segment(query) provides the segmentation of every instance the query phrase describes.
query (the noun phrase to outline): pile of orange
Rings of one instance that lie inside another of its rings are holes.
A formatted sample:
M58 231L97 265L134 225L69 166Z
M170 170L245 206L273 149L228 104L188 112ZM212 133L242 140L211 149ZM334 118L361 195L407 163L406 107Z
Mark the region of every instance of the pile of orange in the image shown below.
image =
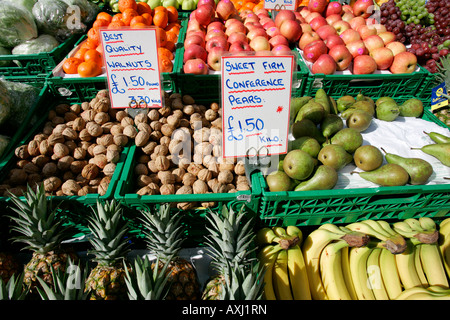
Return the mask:
M105 12L100 12L97 16L92 26L87 33L87 39L83 41L77 51L73 56L66 59L63 64L63 71L67 74L77 74L82 77L94 77L100 75L103 62L102 51L102 47L99 29L106 27L110 29L123 27L138 28L145 28L149 26L155 26L157 31L158 45L158 54L160 69L161 72L172 72L173 68L173 60L176 48L176 44L182 23L178 19L178 12L176 8L172 6L165 7L161 6L156 7L152 10L150 6L144 2L137 2L134 0L119 0L119 13L112 15Z
M245 10L249 10L255 12L260 9L264 8L264 1L262 0L231 0L238 12L240 13Z

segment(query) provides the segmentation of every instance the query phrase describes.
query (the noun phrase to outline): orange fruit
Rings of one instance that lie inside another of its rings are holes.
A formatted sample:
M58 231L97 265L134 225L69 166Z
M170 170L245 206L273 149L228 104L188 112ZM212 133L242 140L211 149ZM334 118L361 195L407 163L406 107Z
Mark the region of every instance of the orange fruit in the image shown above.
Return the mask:
M178 35L179 35L180 29L181 29L181 25L179 23L175 22L170 22L172 23L168 23L168 25L164 28L166 32L173 32Z
M136 23L130 26L133 29L137 29L146 28L150 27L145 23L141 23L139 22L137 23Z
M93 44L94 45L95 43L95 48L101 42L99 29L97 28L90 28L88 32L87 33L88 38Z
M78 74L82 77L95 77L101 74L102 72L100 65L99 65L93 61L86 61L79 64L77 70Z
M175 52L176 48L176 46L175 42L171 41L167 41L164 47L171 51L171 52Z
M166 7L168 14L168 22L176 22L178 19L178 13L177 9L173 6L168 6Z
M256 12L261 9L264 9L264 4L265 3L261 2L257 4L253 7L253 12Z
M166 35L167 41L170 41L176 43L178 39L178 35L171 31L166 31Z
M125 26L125 24L121 21L114 21L116 22L112 22L108 25L108 29L114 29L119 28Z
M119 13L115 14L112 18L111 23L118 21L122 21L122 13Z
M146 20L146 24L148 25L152 25L153 19L152 15L149 13L144 13L140 16L142 17Z
M137 4L135 0L119 0L118 3L118 8L121 13L123 13L125 10L130 9L136 10L137 8Z
M96 17L96 19L103 19L109 21L107 22L111 22L112 18L112 16L106 12L100 12Z
M172 51L171 51L165 47L158 47L158 56L159 58L164 57L169 58L167 59L172 60L174 59L174 55Z
M136 10L141 16L144 13L152 13L152 9L151 8L148 4L149 3L143 2L139 2L138 1Z
M132 25L138 23L146 24L147 20L144 17L140 16L136 16L132 18L130 22L130 26L134 26Z
M156 33L159 45L160 46L164 47L167 41L167 36L165 30L160 27L156 27Z
M97 50L102 56L103 54L103 48L101 44L94 50Z
M94 42L90 39L89 38L87 39L81 44L80 49L83 48L89 49L93 49L97 47L99 45L98 43Z
M132 9L125 9L122 13L122 22L127 26L129 26L132 19L135 17L139 16L139 15L136 10Z
M101 19L96 19L93 24L92 27L94 28L107 27L110 23L110 22L104 19L100 18Z
M160 72L168 73L173 71L173 64L171 60L170 60L166 57L162 57L158 59L159 64Z
M253 9L256 5L255 3L248 1L241 7L241 11L242 9L246 10L245 9L249 10L253 10Z
M84 55L86 51L91 50L90 48L84 47L80 47L77 51L73 56L75 58L79 59L84 60Z
M95 49L90 49L86 51L84 55L84 61L92 61L101 66L103 63L102 56L100 52Z
M167 12L161 11L155 11L153 18L153 24L158 27L163 28L165 28L168 24L168 16Z
M167 8L163 6L158 6L154 8L153 11L152 15L153 15L157 12L163 11L161 12L167 13Z
M62 68L63 66L63 71L67 74L77 74L78 66L83 62L81 59L73 57L68 57L64 62Z

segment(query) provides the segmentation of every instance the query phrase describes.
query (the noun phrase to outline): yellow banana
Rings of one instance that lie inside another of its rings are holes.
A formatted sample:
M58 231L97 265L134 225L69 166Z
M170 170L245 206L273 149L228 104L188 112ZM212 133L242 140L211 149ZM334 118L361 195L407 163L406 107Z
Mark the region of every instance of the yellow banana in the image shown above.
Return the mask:
M345 235L348 232L343 231L340 227L334 224L330 223L326 223L319 226L319 229L324 229L334 233L339 234Z
M392 235L392 234L386 231L379 222L379 220L375 220L368 219L361 222L368 225L371 227L377 232L383 235L387 238L391 237Z
M349 260L349 253L350 247L346 246L341 249L341 256L342 254L341 262L344 279L346 286L352 300L357 300L357 295L354 286L351 274Z
M375 296L373 294L371 290L368 286L368 280L366 267L367 259L373 248L372 246L369 245L361 247L352 247L350 250L349 257L350 269L358 300L375 300Z
M348 243L344 241L336 241L328 244L323 250L320 256L320 266L321 278L327 295L329 300L352 300L352 299L346 285L342 269L342 247L348 247Z
M419 286L415 286L417 287L413 287L405 289L404 289L400 295L395 298L395 300L406 300L412 295L418 293L428 293L428 291L426 288Z
M272 227L272 229L274 232L276 236L281 237L279 238L285 237L287 236L286 229L282 227L274 226L276 227Z
M287 250L281 250L279 252L274 265L273 274L272 272L273 278L273 285L275 293L277 300L294 300L291 292L289 279L288 268L288 261Z
M427 288L419 287L415 287L404 290L397 298L396 300L450 300L450 290L437 287L438 286L431 286Z
M398 272L404 289L408 289L414 287L422 287L422 284L417 273L415 265L415 253L414 246L410 240L408 240L406 249L403 253L395 255Z
M366 234L370 236L378 239L382 241L386 241L389 237L384 234L377 231L371 226L363 222L354 222L352 223L347 225L346 227L353 231L358 231Z
M411 229L414 230L418 233L419 232L423 232L425 231L422 227L418 219L410 218L406 219L403 221L406 222L409 226L410 224Z
M423 287L428 287L428 282L423 269L421 258L421 252L420 252L422 247L419 243L418 245L415 245L414 248L415 254L414 252L415 265L416 271L419 278Z
M428 217L421 217L418 219L422 228L427 231L433 231L437 229L437 226L435 222L432 218Z
M383 281L380 268L380 264L379 260L381 252L386 249L377 248L373 248L367 259L367 264L366 268L368 276L368 283L376 300L389 300L389 297L385 287Z
M389 298L391 300L395 299L403 291L402 286L398 272L396 262L395 256L388 250L382 249L380 256L380 270L384 285Z
M320 255L324 247L333 240L339 240L342 236L341 234L337 234L324 229L319 228L312 231L305 239L302 246L302 250L305 262L311 294L313 300L328 300L327 296L320 277L320 268L319 263Z
M438 239L439 247L444 266L448 277L450 277L450 223L446 223L443 227L441 222L439 230L439 241ZM443 221L450 221L450 218L447 219Z
M265 227L260 229L259 229L256 235L256 243L259 245L263 245L275 243L279 241L280 240L279 238L274 232L271 228Z
M421 293L416 293L409 296L406 300L450 300L450 293L445 295L437 295L428 291L427 292Z
M297 245L287 250L288 268L291 289L294 300L311 300L311 295L305 263L301 249L299 245Z
M398 221L393 224L393 229L398 233L405 237L409 238L413 238L417 233L416 231L412 229L410 225L404 221Z
M259 260L266 270L263 279L265 283L264 286L264 293L263 298L266 300L276 300L276 298L273 286L273 277L272 277L274 265L279 251L283 249L278 245L272 246L273 245L268 245L262 249L258 254L258 258Z
M440 222L439 226L440 228L445 227L443 226L447 224L450 223L450 217L448 218L447 218Z
M396 232L388 222L384 220L377 220L378 224L389 234L392 236L395 236L397 232Z
M286 234L289 236L297 236L299 239L298 245L299 243L300 245L303 240L303 235L301 229L296 226L287 226L286 229Z
M441 286L447 288L449 287L449 285L446 274L442 259L440 254L439 249L437 244L421 244L420 255L423 269L428 281L429 285L436 286Z

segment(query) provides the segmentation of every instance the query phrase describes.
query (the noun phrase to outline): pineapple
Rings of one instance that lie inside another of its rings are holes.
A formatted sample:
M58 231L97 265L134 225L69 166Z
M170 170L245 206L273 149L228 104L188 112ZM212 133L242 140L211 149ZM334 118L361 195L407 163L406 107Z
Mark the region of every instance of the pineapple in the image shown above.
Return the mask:
M91 271L85 285L85 290L90 292L89 300L127 300L127 289L125 281L126 256L130 250L128 240L124 237L128 231L129 221L123 220L123 209L120 203L113 200L111 201L102 203L98 201L96 207L93 208L93 214L88 218L89 226L92 236L89 240L94 249L87 253L95 255L94 261L98 263Z
M0 300L24 300L27 296L29 290L23 286L23 282L24 272L19 274L13 274L7 282L5 282L0 279Z
M206 217L211 226L206 228L209 233L205 238L205 243L209 248L209 254L212 259L212 266L217 273L206 285L201 299L208 300L220 300L224 293L227 281L227 277L232 271L232 266L245 271L250 261L249 254L254 250L250 248L255 236L251 226L252 218L245 222L246 213L244 210L244 206L237 212L232 209L229 210L224 204L221 215L212 211Z
M257 261L255 264L253 261L243 267L237 263L233 264L228 261L224 277L225 279L225 284L219 300L262 300L264 287L264 278L265 268Z
M154 252L159 260L163 263L169 263L167 274L170 288L165 300L196 300L200 299L200 286L196 271L192 264L178 255L183 241L183 229L179 215L180 211L174 214L170 215L170 206L167 204L161 204L158 210L153 213L148 210L141 211L143 216L141 219L146 230L144 232L148 249Z
M40 184L35 191L29 186L23 196L25 201L16 196L11 194L11 201L16 206L11 208L18 216L9 216L15 223L11 229L22 235L13 238L14 242L21 242L26 244L25 249L29 249L33 251L31 260L25 265L24 276L24 284L29 287L31 296L37 295L36 287L39 285L37 277L39 277L52 286L53 282L51 272L51 268L65 272L69 257L73 261L78 261L78 257L74 251L65 249L62 244L63 241L69 239L72 235L70 226L64 224L65 220L57 215L57 208L53 208L51 199L46 196L43 184Z

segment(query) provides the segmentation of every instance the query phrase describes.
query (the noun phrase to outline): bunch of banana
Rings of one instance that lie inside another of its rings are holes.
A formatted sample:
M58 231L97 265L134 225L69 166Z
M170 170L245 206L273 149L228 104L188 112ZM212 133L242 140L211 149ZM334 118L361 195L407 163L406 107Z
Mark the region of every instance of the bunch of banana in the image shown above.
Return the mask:
M450 289L446 288L443 288L439 286L430 286L426 288L422 287L415 287L404 290L395 300L450 300Z
M439 226L439 237L438 242L441 255L447 275L450 279L450 218L447 218L441 222Z
M256 240L258 245L262 247L257 257L266 268L264 279L265 283L264 290L264 300L311 300L311 296L309 286L303 255L300 247L303 240L303 236L301 230L294 226L289 226L285 228L279 227L268 228L268 227L263 228L258 231Z

